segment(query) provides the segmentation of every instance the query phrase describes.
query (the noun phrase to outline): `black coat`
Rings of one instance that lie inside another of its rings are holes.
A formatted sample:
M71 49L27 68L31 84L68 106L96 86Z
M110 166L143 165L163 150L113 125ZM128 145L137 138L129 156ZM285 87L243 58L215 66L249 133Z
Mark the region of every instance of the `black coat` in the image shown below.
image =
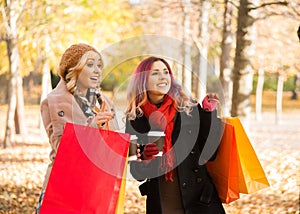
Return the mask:
M216 149L220 141L222 129L220 120L216 118L216 113L206 112L199 105L193 109L189 116L184 112L176 113L174 129L172 136L173 147L178 165L176 168L178 176L180 192L183 206L186 214L210 213L214 214L225 213L221 202L211 179L207 171L205 164L207 160L214 161L216 154ZM150 164L134 161L130 162L130 170L134 178L140 181L147 179L140 187L141 195L147 195L146 210L147 214L157 214L162 213L161 208L158 176L163 175L159 169L160 157L151 160ZM144 144L147 142L146 133L157 128L152 126L146 117L142 116L132 121L127 121L126 126L126 132L137 135L139 139L137 143Z

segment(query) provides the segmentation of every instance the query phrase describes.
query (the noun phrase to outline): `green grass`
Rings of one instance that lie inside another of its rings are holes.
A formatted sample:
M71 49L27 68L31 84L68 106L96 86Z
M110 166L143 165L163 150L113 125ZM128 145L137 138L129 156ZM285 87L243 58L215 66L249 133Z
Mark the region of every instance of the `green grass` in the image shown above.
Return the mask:
M283 112L299 111L300 109L300 94L298 91L298 99L296 100L292 100L291 97L292 96L291 92L283 92L282 108ZM266 91L264 93L263 91L262 110L263 111L274 111L276 108L276 92ZM256 99L255 95L252 95L251 98L251 103L252 111L255 111L255 99Z

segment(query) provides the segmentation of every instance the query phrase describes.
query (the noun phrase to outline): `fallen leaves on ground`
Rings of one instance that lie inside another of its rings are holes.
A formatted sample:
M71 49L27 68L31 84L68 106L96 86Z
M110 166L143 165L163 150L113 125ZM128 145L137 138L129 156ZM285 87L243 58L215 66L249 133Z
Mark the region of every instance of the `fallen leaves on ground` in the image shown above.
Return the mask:
M269 149L257 149L256 151L269 181L270 187L248 195L242 194L240 199L229 204L224 204L227 213L231 214L242 213L268 213L273 214L280 213L299 213L299 172L300 160L299 151L295 150ZM47 144L20 144L11 148L5 149L0 149L0 213L6 214L13 213L19 213L24 214L29 213L33 213L39 196L48 161L49 148ZM138 188L139 182L129 179L127 181L125 200L125 214L137 214L145 212L145 198L140 195Z

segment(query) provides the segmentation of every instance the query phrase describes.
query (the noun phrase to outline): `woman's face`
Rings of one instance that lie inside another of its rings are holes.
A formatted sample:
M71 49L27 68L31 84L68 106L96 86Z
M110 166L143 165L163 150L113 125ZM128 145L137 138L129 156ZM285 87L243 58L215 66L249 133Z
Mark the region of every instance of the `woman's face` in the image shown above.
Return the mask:
M149 74L146 87L147 87L147 91L148 95L149 98L152 103L159 103L163 101L163 99L164 95L168 93L171 87L171 77L168 69L166 65L161 61L155 61L151 67L151 70Z
M101 73L102 72L101 67L101 57L96 52L92 51L89 54L87 61L85 65L80 73L77 81L77 85L79 88L83 93L87 91L88 88L96 88L99 86Z

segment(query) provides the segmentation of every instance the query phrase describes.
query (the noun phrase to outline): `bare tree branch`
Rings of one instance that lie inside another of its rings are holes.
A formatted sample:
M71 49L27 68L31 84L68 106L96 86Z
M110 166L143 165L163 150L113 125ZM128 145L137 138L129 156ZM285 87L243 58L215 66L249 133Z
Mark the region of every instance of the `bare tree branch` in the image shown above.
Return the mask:
M23 22L22 21L22 19L26 10L26 7L27 5L25 1L22 7L21 5L22 10L21 8L18 18L17 16L17 23Z
M8 37L11 35L11 31L8 21L7 15L4 7L1 7L1 13L3 18L3 22L6 29L6 33Z
M299 10L295 9L297 8L292 6L291 8L296 15L300 16L300 14ZM298 5L299 5L299 4L298 3Z
M5 41L7 41L7 37L5 36L0 36L0 42Z
M234 4L236 3L230 0L228 2L234 6L235 8L239 8L240 7L236 4Z
M296 16L291 12L288 11L284 12L278 12L278 13L273 11L272 12L268 12L263 15L258 17L258 18L255 19L255 21L260 20L264 20L270 18L272 15L272 17L277 16L286 17L294 20L298 20Z
M280 2L274 1L276 2L269 2L258 5L260 6L254 7L249 8L249 11L258 9L273 5L278 5L287 6L290 4L286 1L282 1Z

